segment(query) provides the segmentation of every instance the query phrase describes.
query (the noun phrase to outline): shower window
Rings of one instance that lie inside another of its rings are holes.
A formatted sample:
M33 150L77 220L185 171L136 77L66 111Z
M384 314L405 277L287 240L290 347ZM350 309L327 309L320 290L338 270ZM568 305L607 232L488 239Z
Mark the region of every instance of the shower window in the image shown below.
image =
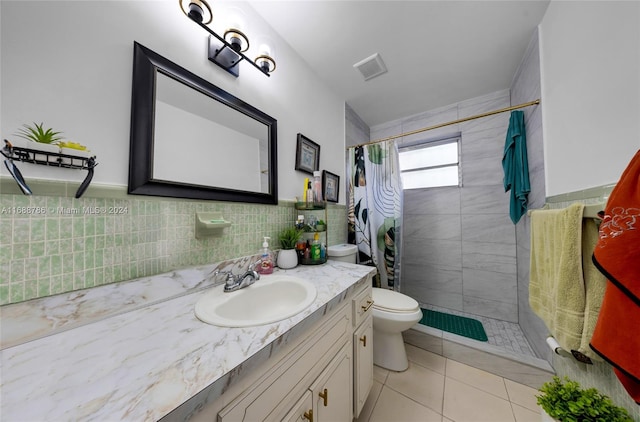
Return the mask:
M404 189L412 189L449 186L460 186L459 151L460 134L443 138L419 141L399 146L399 161Z

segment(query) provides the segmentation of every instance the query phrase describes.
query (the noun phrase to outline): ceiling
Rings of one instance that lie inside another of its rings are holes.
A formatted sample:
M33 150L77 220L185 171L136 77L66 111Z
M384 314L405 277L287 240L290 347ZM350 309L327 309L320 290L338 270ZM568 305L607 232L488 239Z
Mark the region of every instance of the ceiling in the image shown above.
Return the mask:
M266 20L317 73L334 92L344 97L349 106L370 126L379 124L503 89L508 89L533 33L545 13L550 0L528 1L455 1L451 0L431 1L309 1L305 0L287 1L256 0L249 2ZM362 74L352 66L375 53L380 53L388 70L386 74L365 81Z

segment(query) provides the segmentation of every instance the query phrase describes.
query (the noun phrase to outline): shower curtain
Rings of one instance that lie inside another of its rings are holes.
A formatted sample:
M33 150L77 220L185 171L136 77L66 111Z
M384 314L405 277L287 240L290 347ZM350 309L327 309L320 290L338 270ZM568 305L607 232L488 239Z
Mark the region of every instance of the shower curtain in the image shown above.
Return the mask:
M395 290L399 290L400 280L400 262L402 203L402 189L397 147L393 141L386 141L381 143L349 148L347 168L348 188L348 242L358 246L358 263L375 266L378 270L374 280L374 286Z

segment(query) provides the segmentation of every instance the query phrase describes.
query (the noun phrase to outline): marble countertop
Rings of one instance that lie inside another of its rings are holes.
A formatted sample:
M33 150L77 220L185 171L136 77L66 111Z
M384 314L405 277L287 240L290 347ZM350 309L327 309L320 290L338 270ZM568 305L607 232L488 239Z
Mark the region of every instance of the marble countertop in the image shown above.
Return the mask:
M211 273L216 266L206 266L58 296L2 307L2 332L0 413L3 419L14 421L70 420L131 421L158 420L204 390L208 391L209 399L222 393L235 377L263 362L287 343L288 336L309 326L346 298L349 290L373 272L373 268L331 260L320 266L300 266L292 270L276 270L280 274L294 275L309 280L317 288L317 298L310 307L289 319L266 325L244 328L223 328L200 322L193 313L195 304L213 284Z

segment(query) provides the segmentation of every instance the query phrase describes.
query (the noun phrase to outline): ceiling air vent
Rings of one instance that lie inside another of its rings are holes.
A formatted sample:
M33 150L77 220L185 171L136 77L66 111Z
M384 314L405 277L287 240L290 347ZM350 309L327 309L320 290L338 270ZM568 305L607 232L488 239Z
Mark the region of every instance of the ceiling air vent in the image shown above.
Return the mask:
M353 67L360 71L366 81L378 76L387 72L387 69L381 57L377 52L371 56L353 65Z

